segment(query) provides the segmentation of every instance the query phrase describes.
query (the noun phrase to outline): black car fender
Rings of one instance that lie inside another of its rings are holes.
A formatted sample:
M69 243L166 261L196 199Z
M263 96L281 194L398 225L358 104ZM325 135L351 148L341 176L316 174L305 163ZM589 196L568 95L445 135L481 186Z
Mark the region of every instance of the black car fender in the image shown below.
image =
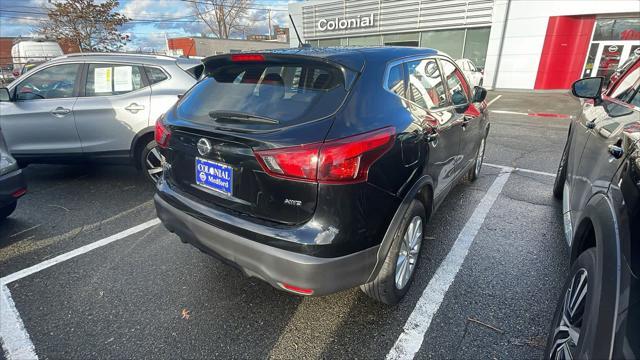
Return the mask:
M596 330L598 342L594 348L604 351L601 356L610 359L616 326L616 321L619 305L621 266L621 242L618 223L613 204L610 198L605 193L596 193L590 199L578 219L571 251L571 260L572 264L581 253L594 245L590 243L586 232L592 229L595 242L597 256L596 269L600 269L600 276L601 292L605 296L600 298Z
M429 175L424 175L416 180L403 197L403 199L395 213L386 231L377 253L376 263L367 281L369 282L374 280L381 268L390 248L398 227L402 223L402 219L406 214L412 201L416 199L422 200L428 217L432 211L433 203L432 193L433 195L433 181ZM428 196L432 197L425 201L431 201L431 204L426 204L422 198ZM420 194L425 195L421 198Z

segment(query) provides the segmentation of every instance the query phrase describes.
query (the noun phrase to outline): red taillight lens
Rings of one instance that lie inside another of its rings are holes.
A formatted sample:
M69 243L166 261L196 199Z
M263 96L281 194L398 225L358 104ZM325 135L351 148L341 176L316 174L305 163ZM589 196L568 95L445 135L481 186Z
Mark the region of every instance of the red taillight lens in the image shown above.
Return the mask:
M233 54L230 59L234 62L255 62L264 61L265 59L263 55L259 54Z
M156 121L155 128L155 140L157 144L160 148L167 148L170 140L171 133L163 123L163 117L161 117Z
M317 178L317 164L319 151L322 144L307 145L269 150L255 152L257 159L265 171L272 175L277 177L292 178L310 181L315 181Z
M395 130L390 127L371 132L341 139L330 141L323 143L261 151L255 152L257 158L264 170L273 176L325 183L353 183L366 181L370 166L392 147L395 136Z

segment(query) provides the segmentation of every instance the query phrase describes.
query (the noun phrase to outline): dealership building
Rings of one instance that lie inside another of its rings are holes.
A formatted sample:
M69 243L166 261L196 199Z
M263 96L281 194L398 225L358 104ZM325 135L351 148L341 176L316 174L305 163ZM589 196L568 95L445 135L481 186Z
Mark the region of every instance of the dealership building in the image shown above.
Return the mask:
M603 0L597 1L577 0L325 0L312 0L299 3L289 3L289 9L303 41L317 47L338 46L366 46L381 45L414 46L435 48L455 58L468 58L484 70L484 86L488 88L543 90L568 89L573 81L584 76L608 75L633 54L640 54L640 2L636 0ZM290 46L298 46L298 39L291 35Z

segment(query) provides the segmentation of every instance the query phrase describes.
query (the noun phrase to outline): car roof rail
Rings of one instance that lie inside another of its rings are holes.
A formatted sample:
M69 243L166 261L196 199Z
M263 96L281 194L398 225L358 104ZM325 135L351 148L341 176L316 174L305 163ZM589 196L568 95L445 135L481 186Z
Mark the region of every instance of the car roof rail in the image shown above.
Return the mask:
M178 58L165 55L147 54L133 53L119 52L109 53L89 52L84 53L75 53L65 54L57 58L87 57L88 56L129 56L136 57L151 58L172 60L176 60Z

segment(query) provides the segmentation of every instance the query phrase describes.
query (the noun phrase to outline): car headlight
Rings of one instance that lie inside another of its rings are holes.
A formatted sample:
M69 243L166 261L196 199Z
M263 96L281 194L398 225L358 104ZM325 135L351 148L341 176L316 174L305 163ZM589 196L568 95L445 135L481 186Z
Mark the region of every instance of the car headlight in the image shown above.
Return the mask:
M10 172L14 171L18 169L18 165L17 162L11 155L0 150L0 176L4 175Z

